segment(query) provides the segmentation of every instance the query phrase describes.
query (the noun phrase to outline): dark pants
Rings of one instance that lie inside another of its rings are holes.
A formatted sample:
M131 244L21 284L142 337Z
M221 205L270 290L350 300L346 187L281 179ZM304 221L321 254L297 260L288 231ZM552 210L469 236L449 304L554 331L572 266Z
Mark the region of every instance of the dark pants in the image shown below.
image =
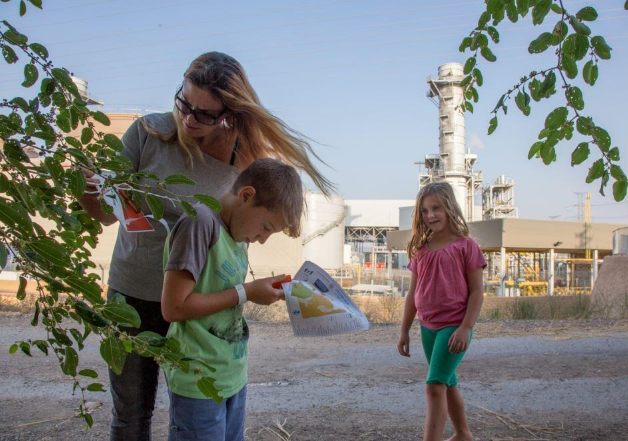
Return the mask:
M112 420L110 436L110 441L138 441L151 440L151 420L154 408L158 384L159 366L152 358L146 358L133 353L127 355L124 367L120 376L109 370L110 388L113 401ZM165 336L168 330L169 324L162 318L160 302L145 301L124 295L127 303L135 308L141 317L141 325L139 329L131 328L125 329L129 334L134 335L144 331L152 331ZM109 289L108 297L112 296L116 291Z

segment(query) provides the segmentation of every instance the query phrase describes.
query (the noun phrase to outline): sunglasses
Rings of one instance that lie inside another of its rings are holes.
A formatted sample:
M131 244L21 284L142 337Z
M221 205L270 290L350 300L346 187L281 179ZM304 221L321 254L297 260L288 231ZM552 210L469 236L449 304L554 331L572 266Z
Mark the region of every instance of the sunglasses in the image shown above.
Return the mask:
M197 122L204 125L210 126L215 125L218 121L226 112L226 107L219 115L215 116L203 111L194 110L190 104L183 99L180 95L182 91L182 86L178 91L175 96L175 105L180 112L184 115L193 115Z

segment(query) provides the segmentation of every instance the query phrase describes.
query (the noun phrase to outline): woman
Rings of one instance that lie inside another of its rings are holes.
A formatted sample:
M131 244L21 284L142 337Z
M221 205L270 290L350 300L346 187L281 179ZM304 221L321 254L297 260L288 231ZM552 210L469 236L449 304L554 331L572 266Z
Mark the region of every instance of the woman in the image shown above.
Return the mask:
M196 58L185 72L183 86L176 92L173 112L148 115L134 122L121 139L125 147L123 154L133 162L133 170L153 173L162 178L175 174L186 174L196 185L168 185L168 190L180 195L206 194L218 197L230 188L241 170L258 158L275 157L305 171L322 192L329 195L334 186L311 164L310 155L317 157L307 142L262 106L241 65L229 55L211 51ZM165 336L169 324L163 320L159 304L163 281L163 249L167 232L160 224L154 223L155 231L148 233L128 233L120 226L110 268L108 297L118 292L138 311L142 320L141 328L131 331L135 333L149 330ZM113 401L111 440L148 440L158 381L159 367L152 359L129 353L121 375L109 371ZM96 195L84 195L79 202L90 215L108 226L117 219L102 212ZM170 227L182 213L181 206L165 203L163 217ZM140 183L150 185L155 182L141 177ZM149 213L149 209L143 201L142 212ZM88 176L88 182L94 185L96 180Z

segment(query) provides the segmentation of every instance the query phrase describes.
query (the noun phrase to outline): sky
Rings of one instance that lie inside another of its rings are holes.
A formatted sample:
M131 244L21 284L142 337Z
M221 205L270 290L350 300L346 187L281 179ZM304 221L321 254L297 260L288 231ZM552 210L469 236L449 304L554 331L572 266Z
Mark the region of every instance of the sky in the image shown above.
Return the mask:
M345 199L414 199L418 188L418 161L438 151L438 110L426 96L427 78L437 76L439 64L465 61L468 56L457 51L461 40L473 30L482 11L482 1L442 0L437 2L357 0L176 1L172 0L44 0L42 11L29 4L26 16L18 17L18 2L0 3L0 15L28 37L48 48L53 63L88 81L90 94L105 102L104 111L169 111L186 67L197 56L206 51L222 51L236 58L244 67L263 104L292 127L313 140L313 148L328 165L319 165ZM492 183L501 174L516 181L515 202L521 218L574 221L578 220L578 192L591 192L593 222L628 223L628 201L615 203L610 186L604 198L598 193L599 185L584 183L595 154L581 166L570 167L571 152L582 139L578 136L557 146L558 161L547 167L538 159L526 159L549 111L564 104L561 94L533 106L531 115L525 118L511 101L507 117L500 115L497 132L486 135L491 112L500 96L529 71L546 69L555 63L552 53L529 56L526 46L542 32L550 31L559 17L551 13L541 26L533 26L529 15L514 25L506 20L500 24L501 42L492 48L498 59L496 63L479 62L485 79L474 113L465 116L467 146L479 156L475 168L483 172L484 184ZM628 101L625 73L628 69L628 11L623 10L624 0L565 0L564 5L572 14L588 4L596 8L600 17L590 25L593 35L603 34L613 49L611 60L601 62L599 80L593 88L576 79L587 100L584 112L607 130L624 155L619 164L628 172L628 135L625 106ZM35 92L21 88L22 67L0 64L0 98L28 97Z

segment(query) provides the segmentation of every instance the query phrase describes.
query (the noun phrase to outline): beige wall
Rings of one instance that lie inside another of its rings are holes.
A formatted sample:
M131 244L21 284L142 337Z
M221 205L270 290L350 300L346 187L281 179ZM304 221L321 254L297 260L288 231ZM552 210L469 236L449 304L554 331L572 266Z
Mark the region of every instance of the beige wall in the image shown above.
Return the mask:
M582 251L587 248L594 250L608 251L612 250L612 232L617 229L626 226L621 224L614 224L548 221L520 219L496 219L492 220L469 223L470 235L477 240L482 249L491 250L497 250L501 247L519 250L546 250L554 248L556 252L573 253ZM411 235L411 230L388 232L388 249L405 249Z

